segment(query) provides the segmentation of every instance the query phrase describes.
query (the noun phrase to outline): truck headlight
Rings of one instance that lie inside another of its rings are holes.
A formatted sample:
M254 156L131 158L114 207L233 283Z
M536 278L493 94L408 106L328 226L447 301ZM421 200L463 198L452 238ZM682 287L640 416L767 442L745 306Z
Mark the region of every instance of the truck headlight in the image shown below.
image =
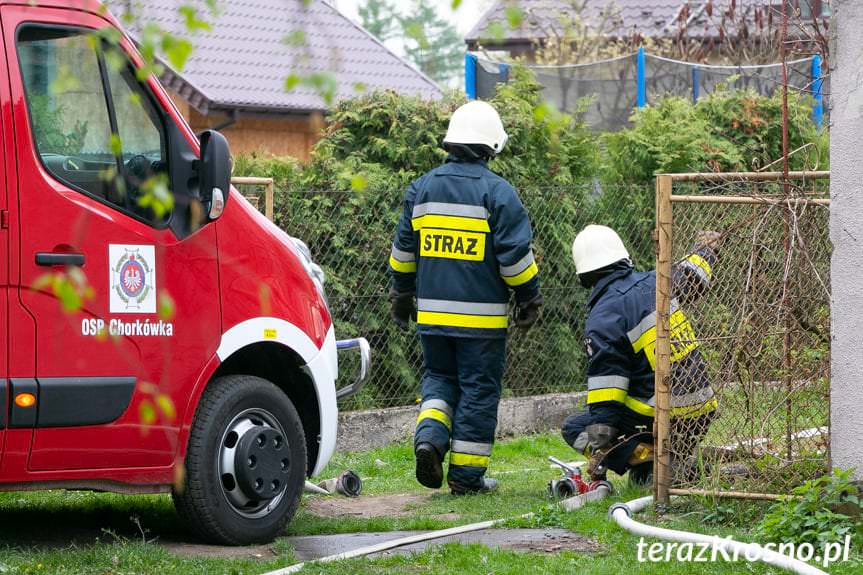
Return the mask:
M328 308L328 302L324 286L326 281L326 276L324 270L317 264L313 261L309 247L305 242L295 237L289 236L297 250L304 268L320 294Z

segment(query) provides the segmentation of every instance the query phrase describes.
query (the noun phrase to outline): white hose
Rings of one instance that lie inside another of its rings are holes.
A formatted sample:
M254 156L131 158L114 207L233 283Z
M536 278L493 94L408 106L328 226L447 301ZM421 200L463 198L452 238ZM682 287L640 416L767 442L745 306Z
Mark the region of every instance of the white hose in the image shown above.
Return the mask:
M534 513L529 513L513 518L501 518L404 537L328 556L311 561L296 564L280 569L268 572L262 575L288 575L299 571L309 564L330 562L354 558L378 553L392 549L426 541L483 530L513 519L521 519L533 517ZM603 485L596 490L564 500L559 503L567 512L581 507L589 502L599 500L609 495L609 489Z
M647 496L625 503L619 503L612 506L609 510L609 515L622 528L636 535L687 543L698 543L710 545L712 549L722 550L729 554L733 553L740 557L758 557L762 562L803 575L828 575L827 573L800 560L776 552L756 543L745 543L729 539L697 533L651 526L634 520L631 516L646 508L653 500L652 496Z
M306 481L304 487L304 491L324 495L331 495L330 492L314 484L309 481Z

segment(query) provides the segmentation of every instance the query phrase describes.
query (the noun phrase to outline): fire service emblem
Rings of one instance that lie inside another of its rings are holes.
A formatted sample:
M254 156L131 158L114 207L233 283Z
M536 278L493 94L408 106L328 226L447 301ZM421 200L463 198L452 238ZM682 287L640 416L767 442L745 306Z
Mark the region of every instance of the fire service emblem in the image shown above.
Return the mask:
M109 260L111 264L111 275L110 312L115 313L156 313L156 284L155 251L154 246L118 245L109 245Z

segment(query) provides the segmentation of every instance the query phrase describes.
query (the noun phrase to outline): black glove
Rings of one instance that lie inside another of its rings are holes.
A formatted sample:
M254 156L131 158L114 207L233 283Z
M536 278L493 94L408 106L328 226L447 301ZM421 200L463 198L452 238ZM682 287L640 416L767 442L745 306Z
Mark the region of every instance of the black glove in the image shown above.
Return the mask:
M400 329L405 330L408 328L410 318L416 321L417 317L417 312L413 293L401 293L391 289L389 293L389 297L391 306L391 317Z
M517 327L527 330L536 322L539 314L539 309L543 304L543 299L541 295L538 295L525 303L518 303L514 311L514 318Z

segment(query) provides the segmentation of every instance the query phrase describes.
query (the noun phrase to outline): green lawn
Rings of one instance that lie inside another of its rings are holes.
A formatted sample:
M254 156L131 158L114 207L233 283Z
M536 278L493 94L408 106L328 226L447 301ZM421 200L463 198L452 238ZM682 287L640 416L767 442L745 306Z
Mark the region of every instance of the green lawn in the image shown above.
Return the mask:
M573 460L573 452L553 433L500 442L495 450L490 474L502 480L498 494L456 498L442 490L404 516L368 519L318 517L301 508L287 535L438 528L536 511L536 518L510 522L508 526L566 528L599 541L604 550L591 554L564 552L558 554L506 552L475 545L447 544L416 555L369 560L365 559L308 567L301 573L461 573L466 575L548 573L618 574L629 573L683 574L690 573L780 573L757 564L639 564L636 560L637 539L608 521L607 510L612 501L637 497L644 493L621 484L618 496L571 513L548 510L544 484L556 474L545 459L548 454ZM151 540L188 540L167 496L122 496L107 494L57 492L0 493L0 573L125 575L142 574L257 574L293 563L292 549L282 538L272 546L278 557L271 560L231 559L180 559ZM428 493L413 481L412 453L406 444L359 454L336 455L325 475L331 476L348 467L364 478L364 495ZM642 518L666 526L698 530L745 539L762 509L759 505L728 503L704 506L702 501L683 500L661 520L647 513ZM830 573L849 574L863 572L863 561L857 549L853 562L831 566Z

